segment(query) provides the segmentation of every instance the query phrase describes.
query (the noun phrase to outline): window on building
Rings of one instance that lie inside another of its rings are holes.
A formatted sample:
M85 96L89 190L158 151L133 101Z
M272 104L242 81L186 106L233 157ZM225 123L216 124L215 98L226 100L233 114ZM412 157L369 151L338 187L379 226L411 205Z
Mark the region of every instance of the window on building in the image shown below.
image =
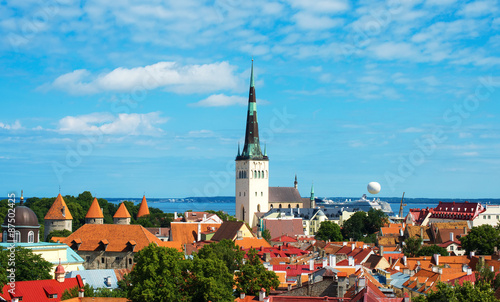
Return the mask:
M19 242L17 243L21 242L21 235L20 231L16 231L15 234L15 242Z
M132 258L129 258L129 264L131 265L133 261Z
M105 258L103 257L101 257L101 263L105 264L103 263L105 263Z
M29 231L28 236L28 243L34 243L34 233L33 231Z
M255 192L255 196L257 196L257 192Z
M3 242L7 242L7 231L4 231L3 234Z
M288 208L291 208L291 204L288 204Z
M279 204L279 208L281 209L282 208L282 204Z
M263 196L263 192L261 192L261 196Z
M116 261L118 262L122 259L120 257L116 257L115 260Z

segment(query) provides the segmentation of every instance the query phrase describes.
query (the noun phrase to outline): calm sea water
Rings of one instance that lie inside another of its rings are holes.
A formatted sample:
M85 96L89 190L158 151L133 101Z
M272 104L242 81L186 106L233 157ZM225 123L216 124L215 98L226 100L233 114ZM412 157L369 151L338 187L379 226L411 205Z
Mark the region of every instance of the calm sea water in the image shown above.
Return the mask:
M147 198L148 206L158 208L164 212L169 213L178 212L179 214L188 210L197 211L213 210L217 211L221 210L231 215L235 215L235 204L234 197L211 197L207 198ZM462 202L465 200L453 199L414 199L405 200L406 206L404 207L403 216L407 215L410 208L433 208L437 206L440 201L449 202L453 201L458 202ZM400 201L397 201L398 198L381 198L381 200L387 200L395 214L399 213ZM141 203L141 198L107 198L108 201L117 204L124 200L132 201L136 204ZM487 200L469 200L472 202L477 202L495 204L500 204L500 199L489 199Z

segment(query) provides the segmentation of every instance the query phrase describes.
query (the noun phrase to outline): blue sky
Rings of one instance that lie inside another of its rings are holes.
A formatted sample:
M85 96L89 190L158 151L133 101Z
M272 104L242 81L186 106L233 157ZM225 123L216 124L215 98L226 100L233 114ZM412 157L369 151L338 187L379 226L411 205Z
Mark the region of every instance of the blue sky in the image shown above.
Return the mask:
M0 113L0 190L4 195L24 189L26 196L56 196L61 185L61 193L74 195L86 190L103 197L163 197L234 195L234 162L238 143L243 141L251 61L254 57L260 133L270 159L270 186L291 186L296 172L302 196L308 195L312 181L318 196L359 196L365 192L368 181L378 181L383 186L379 196L400 196L404 190L408 197L478 198L499 197L496 190L500 179L500 14L498 1L423 0L419 1L259 1L220 0L212 1L101 1L49 0L45 1L2 1L0 8L0 84L2 109Z

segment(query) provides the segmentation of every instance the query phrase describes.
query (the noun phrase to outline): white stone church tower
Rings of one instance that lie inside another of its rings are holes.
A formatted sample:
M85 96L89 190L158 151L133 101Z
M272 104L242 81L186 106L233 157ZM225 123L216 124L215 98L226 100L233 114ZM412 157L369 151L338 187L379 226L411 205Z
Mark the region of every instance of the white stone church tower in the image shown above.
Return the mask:
M238 145L238 154L236 158L236 218L245 221L252 227L257 225L258 221L254 217L254 212L268 212L269 202L269 161L266 152L262 152L259 139L256 100L253 73L253 59L252 64L248 107L246 129L244 146L241 153Z

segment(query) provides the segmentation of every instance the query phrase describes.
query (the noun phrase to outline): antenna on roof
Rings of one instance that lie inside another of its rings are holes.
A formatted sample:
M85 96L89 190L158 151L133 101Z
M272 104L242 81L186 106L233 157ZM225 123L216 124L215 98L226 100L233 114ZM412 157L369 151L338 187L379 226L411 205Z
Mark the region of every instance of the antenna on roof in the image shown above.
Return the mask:
M59 184L59 195L61 192L61 186Z

